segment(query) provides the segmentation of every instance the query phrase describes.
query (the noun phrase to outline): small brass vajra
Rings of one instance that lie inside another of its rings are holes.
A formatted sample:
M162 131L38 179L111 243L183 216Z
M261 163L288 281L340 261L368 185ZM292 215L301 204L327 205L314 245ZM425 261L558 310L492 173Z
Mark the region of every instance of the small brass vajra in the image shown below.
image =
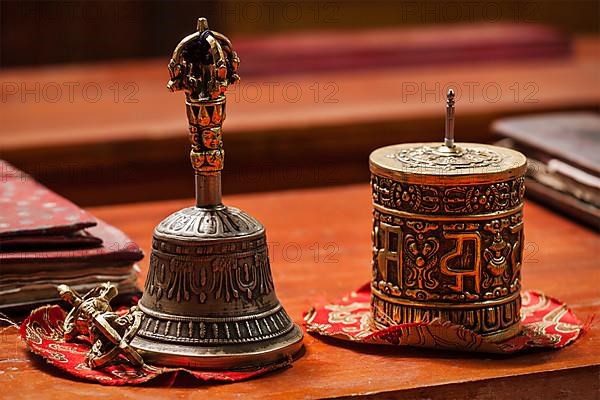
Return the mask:
M68 342L74 341L83 336L88 338L92 346L86 357L86 362L90 368L100 368L120 358L125 359L135 366L141 366L145 363L138 352L131 347L129 343L139 327L141 319L141 312L134 306L125 314L114 312L109 303L117 294L116 286L110 283L104 283L81 295L73 289L66 285L59 285L58 290L61 298L73 307L66 317L64 323L64 339Z

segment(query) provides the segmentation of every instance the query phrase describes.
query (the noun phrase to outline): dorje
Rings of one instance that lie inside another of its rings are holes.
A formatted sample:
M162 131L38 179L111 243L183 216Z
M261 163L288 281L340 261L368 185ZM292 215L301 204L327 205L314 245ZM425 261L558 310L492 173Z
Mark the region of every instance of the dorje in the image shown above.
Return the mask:
M523 249L523 220L522 215L526 158L517 151L489 145L469 143L454 144L454 92L450 89L447 98L446 133L444 143L410 143L379 148L370 155L370 163L373 204L373 244L372 313L374 323L379 327L437 319L461 325L495 341L502 341L518 333L520 329L520 307L521 269Z
M224 157L221 128L226 116L226 88L240 79L237 74L239 60L228 38L208 29L207 19L199 18L197 31L183 39L177 46L168 67L171 78L167 86L172 91L184 91L192 151L190 156L196 179L196 205L175 212L158 224L154 231L149 271L143 296L138 306L142 313L140 327L131 344L147 362L165 365L222 369L264 365L292 357L301 348L303 334L282 307L275 294L267 250L265 230L259 221L239 209L223 205L221 201L221 173Z

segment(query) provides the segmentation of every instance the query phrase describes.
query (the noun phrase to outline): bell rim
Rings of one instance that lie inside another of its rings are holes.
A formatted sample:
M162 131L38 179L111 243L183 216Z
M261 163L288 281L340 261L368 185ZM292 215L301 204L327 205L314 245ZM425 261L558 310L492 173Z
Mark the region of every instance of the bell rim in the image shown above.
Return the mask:
M292 329L283 335L262 341L253 343L218 346L189 346L178 344L169 344L142 337L136 335L130 345L138 351L145 361L152 364L174 367L186 367L218 370L251 368L252 367L262 367L296 357L303 347L304 334L297 324L293 323Z
M203 322L207 323L220 322L236 322L256 319L274 314L280 311L286 311L276 298L274 304L269 304L261 309L256 310L259 312L249 314L245 313L241 313L238 315L233 315L225 317L221 317L210 315L204 316L179 314L175 314L168 312L154 310L152 307L144 305L141 298L137 305L145 314L155 318L174 321L175 322Z

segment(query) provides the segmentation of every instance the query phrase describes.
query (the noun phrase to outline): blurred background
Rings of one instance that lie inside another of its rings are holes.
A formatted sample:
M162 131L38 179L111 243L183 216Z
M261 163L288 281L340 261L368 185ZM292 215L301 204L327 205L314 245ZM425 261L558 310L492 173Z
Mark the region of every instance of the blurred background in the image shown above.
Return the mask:
M368 153L379 146L401 142L439 140L443 137L445 92L451 87L457 91L457 140L490 142L496 139L490 125L501 117L563 111L597 111L600 103L600 76L599 3L595 1L337 1L0 1L0 74L2 78L0 116L0 157L38 178L43 183L83 206L188 197L193 196L193 179L188 157L187 126L182 95L167 92L167 63L176 44L195 29L198 16L208 17L210 28L230 36L241 59L241 84L228 92L228 118L223 127L226 152L224 193L234 193L368 182Z
M546 24L570 33L598 33L598 1L521 1L500 0L496 1L402 1L389 0L361 1L350 0L312 1L116 1L2 1L1 16L2 55L1 66L17 66L154 57L168 57L178 39L188 34L194 26L193 21L196 16L206 16L213 27L233 37L256 36L293 32L309 32L323 29L357 31L361 29L483 22L513 22Z

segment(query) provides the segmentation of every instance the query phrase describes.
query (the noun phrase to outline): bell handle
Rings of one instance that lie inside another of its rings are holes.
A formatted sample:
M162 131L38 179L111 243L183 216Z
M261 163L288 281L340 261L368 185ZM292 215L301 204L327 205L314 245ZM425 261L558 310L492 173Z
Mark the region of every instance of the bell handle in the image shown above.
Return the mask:
M172 91L184 91L186 95L186 108L189 126L189 138L191 143L190 160L195 173L196 203L198 207L220 206L221 202L221 174L224 164L224 153L222 137L222 125L226 116L226 92L228 85L236 83L239 79L237 72L239 60L229 39L220 33L209 30L206 18L199 18L196 32L185 37L176 47L168 66L170 77L167 88Z

